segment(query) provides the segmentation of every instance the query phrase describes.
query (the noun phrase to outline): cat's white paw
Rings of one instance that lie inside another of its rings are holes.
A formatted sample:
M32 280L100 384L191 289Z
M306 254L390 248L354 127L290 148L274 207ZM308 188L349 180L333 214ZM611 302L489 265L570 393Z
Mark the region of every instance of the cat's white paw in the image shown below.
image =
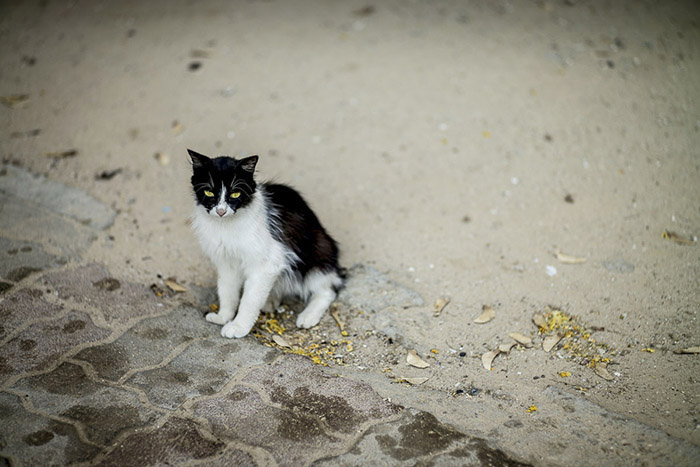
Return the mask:
M226 323L218 313L209 312L205 317L206 321L216 324L220 325L224 325Z
M252 327L244 326L240 323L235 320L224 325L221 332L221 336L228 338L240 338L246 336L250 331Z
M302 328L310 328L317 325L319 322L321 317L316 315L312 313L301 313L298 317L296 323L297 327Z

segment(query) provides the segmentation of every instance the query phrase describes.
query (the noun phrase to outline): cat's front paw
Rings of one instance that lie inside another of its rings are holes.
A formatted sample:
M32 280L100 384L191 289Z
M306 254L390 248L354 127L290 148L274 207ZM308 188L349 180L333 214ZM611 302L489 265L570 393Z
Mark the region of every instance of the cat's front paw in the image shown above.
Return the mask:
M211 312L205 316L206 321L216 324L220 325L224 325L226 322L220 314Z
M319 323L321 316L317 316L311 313L301 313L298 317L296 323L297 327L302 328L310 328L315 326Z
M249 333L253 326L245 326L235 320L224 325L221 332L221 336L228 338L240 338L245 336Z

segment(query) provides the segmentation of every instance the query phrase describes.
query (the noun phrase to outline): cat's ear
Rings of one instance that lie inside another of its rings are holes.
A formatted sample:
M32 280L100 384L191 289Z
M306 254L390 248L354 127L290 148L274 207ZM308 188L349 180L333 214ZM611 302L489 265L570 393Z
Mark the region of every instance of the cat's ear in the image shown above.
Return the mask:
M206 162L210 160L207 156L200 154L190 149L187 149L193 168L199 168L204 166Z
M255 155L240 160L239 165L239 167L245 171L252 173L254 173L257 162L259 157Z

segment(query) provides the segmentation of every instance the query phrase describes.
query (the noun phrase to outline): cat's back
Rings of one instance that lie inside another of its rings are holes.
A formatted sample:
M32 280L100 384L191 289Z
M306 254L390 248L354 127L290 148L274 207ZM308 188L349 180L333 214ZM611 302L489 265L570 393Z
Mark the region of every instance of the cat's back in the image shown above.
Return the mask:
M286 217L291 215L303 217L306 223L319 224L318 219L300 193L293 188L287 185L279 183L265 183L263 187L268 203L271 208L275 210L277 214Z

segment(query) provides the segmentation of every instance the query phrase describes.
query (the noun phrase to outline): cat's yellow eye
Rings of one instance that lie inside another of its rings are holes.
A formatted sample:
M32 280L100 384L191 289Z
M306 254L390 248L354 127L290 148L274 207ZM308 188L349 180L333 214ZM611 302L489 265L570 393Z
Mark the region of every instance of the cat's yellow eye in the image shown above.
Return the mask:
M230 197L234 199L239 198L241 193L239 192L234 192L232 193L231 193Z
M204 194L207 197L214 197L214 193L210 191L206 190L205 189Z

